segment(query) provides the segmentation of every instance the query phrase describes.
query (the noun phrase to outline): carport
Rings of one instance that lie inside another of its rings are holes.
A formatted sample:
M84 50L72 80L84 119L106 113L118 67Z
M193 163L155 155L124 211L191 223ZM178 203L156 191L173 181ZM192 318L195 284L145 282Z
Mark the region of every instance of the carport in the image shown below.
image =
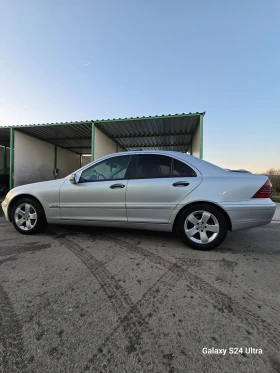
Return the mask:
M0 145L6 146L10 145L10 155L9 159L10 169L10 188L28 183L48 180L59 177L64 177L82 165L82 155L91 154L91 160L97 159L110 153L140 149L153 150L170 150L186 152L197 157L203 158L203 118L205 113L194 113L131 118L83 121L79 122L52 123L16 126L10 127L0 127Z

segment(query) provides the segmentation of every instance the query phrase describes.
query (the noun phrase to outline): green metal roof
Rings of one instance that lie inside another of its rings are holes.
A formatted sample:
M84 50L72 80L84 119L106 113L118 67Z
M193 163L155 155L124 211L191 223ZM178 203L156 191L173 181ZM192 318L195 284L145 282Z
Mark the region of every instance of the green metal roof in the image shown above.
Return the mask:
M128 150L138 149L142 148L146 149L150 149L187 151L193 135L196 130L199 123L200 113L195 114L188 114L152 117L136 118L123 120L119 119L116 121L96 121L95 123L96 127L114 139L119 145Z
M122 147L128 150L138 149L142 148L149 149L187 151L199 123L200 116L206 113L198 113L179 114L142 117L120 118L71 122L35 124L13 126L14 129L26 134L81 154L91 153L91 134L92 122L96 127ZM5 141L6 146L8 145L7 140L9 137L9 127L0 127L0 144Z

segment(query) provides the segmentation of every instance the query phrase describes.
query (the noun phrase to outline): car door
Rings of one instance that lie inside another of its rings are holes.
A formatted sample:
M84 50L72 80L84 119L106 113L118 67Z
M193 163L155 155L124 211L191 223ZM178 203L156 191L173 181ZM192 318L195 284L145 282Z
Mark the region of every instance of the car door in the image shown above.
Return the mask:
M136 156L137 158L133 178L129 179L127 186L126 202L128 223L159 223L164 224L168 223L171 213L178 204L202 182L202 176L197 170L197 172L184 162L166 155L156 154L140 154Z
M78 182L73 184L67 179L62 186L60 190L60 209L62 219L76 221L98 221L127 222L125 199L127 184L126 176L128 171L131 155L121 155L107 158L84 169L77 176Z

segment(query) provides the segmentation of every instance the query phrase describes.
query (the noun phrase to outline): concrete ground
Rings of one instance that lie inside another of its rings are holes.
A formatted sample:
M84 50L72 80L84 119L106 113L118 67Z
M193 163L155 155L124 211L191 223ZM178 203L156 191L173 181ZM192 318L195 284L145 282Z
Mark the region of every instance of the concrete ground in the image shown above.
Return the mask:
M43 373L72 372L177 373L196 372L280 372L280 320L279 316L280 302L280 219L265 227L230 234L220 248L209 252L194 251L186 247L173 234L110 229L49 226L44 234L33 236L21 236L1 215L0 227L0 373L33 372ZM203 348L227 349L226 354L203 354ZM254 354L249 348L257 349Z
M273 220L274 221L280 222L280 203L276 203L276 210L274 215Z

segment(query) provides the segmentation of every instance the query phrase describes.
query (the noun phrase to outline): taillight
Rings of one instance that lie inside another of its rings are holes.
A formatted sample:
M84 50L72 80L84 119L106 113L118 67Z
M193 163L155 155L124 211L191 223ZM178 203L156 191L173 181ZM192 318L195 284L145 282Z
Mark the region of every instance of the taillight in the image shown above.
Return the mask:
M271 198L272 194L272 185L269 179L268 179L264 185L260 188L252 198Z

